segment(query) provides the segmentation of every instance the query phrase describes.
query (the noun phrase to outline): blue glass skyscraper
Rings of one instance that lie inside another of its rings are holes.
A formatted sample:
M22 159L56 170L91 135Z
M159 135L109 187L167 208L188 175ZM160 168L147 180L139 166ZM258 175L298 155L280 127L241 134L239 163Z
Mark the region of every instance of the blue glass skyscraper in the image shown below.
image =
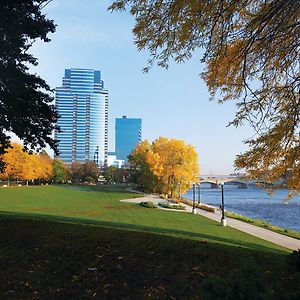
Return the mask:
M121 118L116 118L115 133L115 152L117 159L122 160L128 161L128 156L135 147L142 139L141 134L141 130L142 120L139 118L127 118L125 115Z
M108 146L108 91L104 89L104 83L101 79L101 74L99 70L85 69L78 69L72 68L65 70L65 75L63 78L62 87L56 88L56 96L55 98L59 116L58 125L61 131L55 133L55 137L59 142L58 149L60 153L59 157L66 163L91 161L95 161L99 166L104 165L106 161Z

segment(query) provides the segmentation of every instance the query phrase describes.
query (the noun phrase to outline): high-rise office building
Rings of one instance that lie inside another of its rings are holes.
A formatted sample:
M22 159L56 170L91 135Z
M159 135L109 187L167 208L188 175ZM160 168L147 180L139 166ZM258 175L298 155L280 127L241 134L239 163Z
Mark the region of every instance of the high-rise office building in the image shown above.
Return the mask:
M108 147L108 91L104 89L104 83L101 79L101 75L100 71L89 69L80 69L72 68L65 70L65 75L63 78L62 87L56 88L56 104L59 116L58 125L61 131L55 133L55 137L59 142L58 149L60 153L59 156L64 162L69 163L76 161L82 162L89 161L95 161L100 166L106 164L106 159Z
M125 115L121 118L116 118L115 131L115 152L117 159L121 160L128 161L128 156L135 147L141 140L141 130L142 120L139 118L127 118Z

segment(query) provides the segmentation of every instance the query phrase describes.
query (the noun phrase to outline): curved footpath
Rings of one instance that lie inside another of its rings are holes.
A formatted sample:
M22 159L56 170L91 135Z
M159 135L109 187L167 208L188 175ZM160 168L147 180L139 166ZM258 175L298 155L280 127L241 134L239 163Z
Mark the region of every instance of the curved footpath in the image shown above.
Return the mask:
M300 240L283 235L260 227L254 226L254 225L237 220L226 217L227 222L227 226L234 228L260 238L293 250L297 250L300 249ZM122 202L139 203L145 201L150 201L156 204L161 203L166 201L155 195L148 195L141 198L129 199L121 200ZM220 222L221 216L221 212L214 213L195 208L195 213L203 216L218 222ZM192 212L192 207L185 204L181 204L186 207L186 211L182 211L176 210L179 212ZM160 207L158 208L165 209ZM174 211L174 209L171 210Z

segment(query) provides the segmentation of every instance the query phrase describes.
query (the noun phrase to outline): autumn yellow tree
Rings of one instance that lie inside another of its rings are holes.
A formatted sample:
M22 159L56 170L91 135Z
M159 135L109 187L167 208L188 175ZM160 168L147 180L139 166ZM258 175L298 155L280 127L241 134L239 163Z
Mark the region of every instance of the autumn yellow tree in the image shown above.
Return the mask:
M11 148L9 148L5 154L1 155L1 157L5 164L5 168L0 175L1 180L7 180L9 185L9 180L26 181L28 184L28 181L32 181L38 179L49 180L52 176L52 162L51 158L43 153L38 155L36 154L30 154L24 151L23 150L23 146L17 143L13 143Z
M39 165L38 157L32 154L33 155L31 155L26 152L24 152L24 157L25 157L23 165L23 169L22 180L26 181L26 184L27 186L29 181L33 182L41 172L40 169L41 169Z
M160 137L151 144L146 141L142 142L134 149L129 158L130 163L134 163L141 171L141 178L148 178L145 185L153 191L166 194L170 197L178 196L179 190L183 194L189 187L190 189L192 183L197 181L197 176L199 176L199 167L197 154L193 146L185 144L182 140L171 139L163 137Z
M158 192L158 188L159 184L157 178L150 169L150 167L147 161L147 154L151 148L151 144L147 140L143 140L145 141L140 142L130 154L129 156L130 168L130 172L132 181L136 183L142 190L149 191Z
M133 31L138 50L147 49L150 53L149 65L143 70L147 71L154 63L167 68L171 58L178 62L183 62L191 58L194 53L202 53L201 61L207 66L201 76L206 82L212 97L220 102L234 100L236 104L236 115L230 124L240 126L247 122L254 128L256 135L246 142L250 149L237 157L236 166L247 170L252 177L263 177L270 182L285 177L287 185L291 190L300 190L300 95L299 91L300 81L299 71L300 63L299 53L300 47L300 6L298 0L230 0L226 1L214 0L209 1L189 0L155 0L151 1L137 0L117 0L110 6L111 10L128 10L134 17L136 22Z
M23 180L24 174L24 166L26 159L25 153L22 151L23 147L19 144L15 143L13 143L11 148L8 148L6 153L2 155L1 156L2 161L3 160L6 166L4 170L5 171L0 172L0 179L3 180L7 180L8 186L11 179L12 180Z
M46 181L50 180L53 176L53 164L52 160L48 154L44 151L43 151L37 155L38 159L38 164L40 171L38 174L39 175L35 178L40 179Z

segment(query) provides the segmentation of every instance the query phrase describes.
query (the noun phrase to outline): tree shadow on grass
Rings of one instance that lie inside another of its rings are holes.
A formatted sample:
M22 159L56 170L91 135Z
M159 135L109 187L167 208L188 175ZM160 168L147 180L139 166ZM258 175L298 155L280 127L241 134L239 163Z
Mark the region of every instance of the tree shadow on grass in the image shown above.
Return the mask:
M286 249L265 241L266 245L253 243L251 242L223 237L202 233L198 233L175 229L149 226L137 225L126 223L112 222L108 221L92 220L83 218L79 218L60 216L56 216L44 214L35 214L16 212L10 212L0 211L0 219L9 219L13 218L20 219L24 219L42 221L48 221L81 225L86 226L93 226L100 227L123 230L128 230L132 231L166 235L170 236L196 240L204 242L217 244L235 247L244 248L251 250L263 252L270 252L278 254L287 254Z

